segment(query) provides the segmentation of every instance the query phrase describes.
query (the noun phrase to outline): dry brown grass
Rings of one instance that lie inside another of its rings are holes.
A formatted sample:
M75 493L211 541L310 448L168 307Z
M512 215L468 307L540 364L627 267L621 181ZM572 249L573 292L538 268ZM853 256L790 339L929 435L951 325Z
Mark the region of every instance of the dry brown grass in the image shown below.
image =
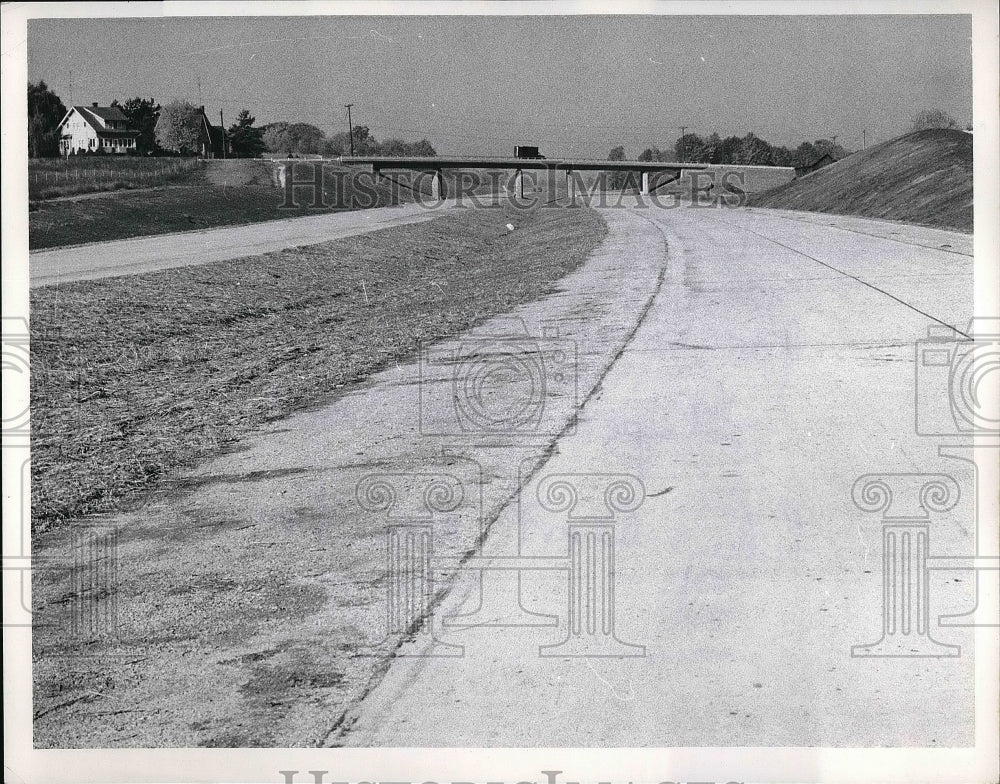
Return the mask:
M224 449L265 422L281 417L298 407L327 399L342 387L414 352L420 343L452 334L546 292L554 282L580 264L607 233L601 217L589 209L546 209L517 214L508 208L458 211L438 220L247 259L36 289L31 292L32 523L39 531L58 521L134 501L137 491L151 490L176 467Z

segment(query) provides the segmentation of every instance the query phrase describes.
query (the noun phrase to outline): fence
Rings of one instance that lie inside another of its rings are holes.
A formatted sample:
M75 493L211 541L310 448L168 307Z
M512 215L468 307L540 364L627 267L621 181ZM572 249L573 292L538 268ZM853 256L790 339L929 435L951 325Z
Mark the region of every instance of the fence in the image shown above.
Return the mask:
M92 158L88 157L38 161L29 161L29 197L37 199L129 188L157 187L186 179L202 165L200 159L166 159L160 158L148 159L124 157L107 160Z

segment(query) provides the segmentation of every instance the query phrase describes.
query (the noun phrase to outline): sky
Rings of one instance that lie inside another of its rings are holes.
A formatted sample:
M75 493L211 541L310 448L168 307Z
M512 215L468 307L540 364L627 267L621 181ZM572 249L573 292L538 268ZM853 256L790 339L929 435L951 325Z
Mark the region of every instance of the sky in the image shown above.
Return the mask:
M275 121L308 122L328 133L347 130L345 103L352 103L354 125L367 125L376 138L429 139L440 155L511 154L515 144L537 145L546 156L605 158L611 148L622 143L631 159L649 145L671 148L683 125L696 134L744 135L751 131L773 144L791 145L834 136L847 149L860 149L864 129L869 144L905 133L918 109L935 108L949 112L963 128L972 121L971 17L951 15L889 16L556 16L263 17L30 20L27 70L31 81L44 80L69 106L142 95L164 103L176 98L204 106L214 120L221 109L227 126L244 107L262 124Z

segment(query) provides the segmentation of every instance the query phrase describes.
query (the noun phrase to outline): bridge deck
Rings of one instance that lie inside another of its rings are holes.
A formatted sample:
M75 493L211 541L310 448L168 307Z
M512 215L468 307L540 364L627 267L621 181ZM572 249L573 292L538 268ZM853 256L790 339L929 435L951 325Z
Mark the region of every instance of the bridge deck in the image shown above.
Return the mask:
M368 165L378 169L437 170L447 168L463 169L468 168L528 170L610 171L615 170L650 172L691 170L712 168L710 163L695 163L640 161L615 161L588 159L524 159L504 157L438 157L342 156L338 161L344 165Z

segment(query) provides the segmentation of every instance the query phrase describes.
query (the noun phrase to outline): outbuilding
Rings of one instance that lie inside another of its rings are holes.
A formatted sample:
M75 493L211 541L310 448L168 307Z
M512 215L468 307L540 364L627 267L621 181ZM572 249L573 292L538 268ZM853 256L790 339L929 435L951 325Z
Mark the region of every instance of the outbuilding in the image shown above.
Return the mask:
M796 176L800 177L804 175L818 170L819 169L836 162L836 160L829 152L825 152L806 164L795 167Z

